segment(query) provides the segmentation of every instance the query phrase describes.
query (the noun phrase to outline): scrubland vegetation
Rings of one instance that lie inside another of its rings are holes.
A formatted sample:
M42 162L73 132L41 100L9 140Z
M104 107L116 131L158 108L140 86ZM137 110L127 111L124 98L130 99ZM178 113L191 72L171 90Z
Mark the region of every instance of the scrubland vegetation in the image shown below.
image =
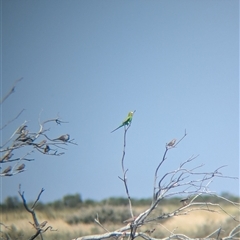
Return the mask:
M60 200L44 204L45 203L38 202L35 210L40 222L48 221L46 226L51 226L53 231L46 231L45 238L50 240L59 239L73 239L77 237L82 236L104 233L104 230L95 223L94 219L98 217L99 221L109 232L126 225L122 222L130 217L128 207L128 199L124 198L110 198L100 201L96 201L89 199L83 201L79 194L67 195ZM196 212L192 212L187 215L177 216L168 220L159 221L140 227L139 230L143 232L147 230L157 228L150 237L161 238L169 234L169 231L177 232L198 238L208 235L221 226L223 231L221 237L227 236L232 229L238 224L229 216L222 212L214 213L203 211ZM1 222L5 225L1 227L9 235L11 239L29 239L34 233L35 229L31 225L32 221L32 217L25 209L19 197L8 197L1 206L2 218ZM155 214L157 215L161 212L169 212L181 207L180 198L171 198L162 201L162 207L158 208ZM203 196L201 200L207 202L219 203L230 215L237 217L239 214L234 207L221 199L210 196ZM151 198L147 199L132 199L132 204L136 215L144 211L151 203ZM225 194L221 194L225 197L234 202L239 202L239 198ZM6 239L2 235L0 239ZM40 236L35 239L40 239Z

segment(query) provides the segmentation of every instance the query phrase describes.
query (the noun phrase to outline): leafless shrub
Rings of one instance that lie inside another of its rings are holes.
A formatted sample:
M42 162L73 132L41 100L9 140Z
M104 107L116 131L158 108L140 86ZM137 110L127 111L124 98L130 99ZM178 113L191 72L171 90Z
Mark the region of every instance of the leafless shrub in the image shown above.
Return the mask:
M233 229L229 232L229 236L221 239L234 239L239 233L239 217L231 215L219 204L206 201L201 201L201 196L205 194L214 196L222 199L234 206L239 214L239 203L233 202L223 197L216 194L210 190L209 186L214 178L225 178L238 179L235 177L224 176L220 170L226 166L221 166L212 171L206 172L201 170L203 165L197 165L193 168L189 167L189 163L194 161L197 156L192 156L188 159L179 165L177 169L167 172L161 176L158 171L163 165L167 158L167 153L178 145L187 135L186 130L183 136L178 142L175 138L166 144L163 156L156 169L154 174L152 202L148 209L135 216L134 213L127 180L127 174L128 170L125 166L125 156L127 137L127 132L131 125L130 123L128 126L124 126L123 151L121 160L122 172L122 177L119 177L123 183L129 204L129 212L130 218L122 222L125 225L121 228L114 231L110 231L100 222L98 214L94 221L107 233L104 234L94 235L75 238L75 240L102 239L133 239L139 237L145 239L156 239L151 237L156 229L152 228L142 233L140 227L149 225L154 223L157 224L164 223L165 220L182 215L187 215L199 211L206 211L212 213L223 213L229 216L236 223ZM172 211L167 212L157 211L164 200L169 197L178 197L184 194L186 197L180 200L179 207L177 207ZM160 239L193 239L190 237L177 232L174 230L166 229L169 234L167 237L163 237ZM207 236L203 237L203 239L212 238L219 239L222 232L220 227Z
M38 118L39 128L35 131L33 131L28 128L27 121L25 121L19 125L5 141L6 142L1 142L0 151L0 165L1 163L0 177L11 177L17 174L24 172L26 169L27 161L34 161L35 159L29 156L35 151L40 152L41 154L53 156L61 156L64 152L65 148L68 144L72 144L76 145L74 139L70 139L70 134L60 134L55 138L51 139L47 134L50 130L47 126L48 124L53 123L60 125L67 122L62 121L59 117L48 119L44 121L40 121L40 113ZM33 223L30 224L36 229L36 233L29 239L35 239L39 234L42 240L43 238L42 234L48 230L53 230L51 226L47 226L47 221L41 222L43 223L38 223L37 217L35 213L35 207L41 195L44 190L42 189L32 207L30 209L27 204L24 196L24 192L19 189L19 193L22 199L25 209L31 214L33 218ZM13 85L9 92L0 100L0 105L4 103L10 96L14 91L18 82L19 82L24 78L19 78L21 79L16 80ZM1 132L9 125L14 121L16 121L20 115L24 112L23 108L15 117L0 127ZM1 231L2 235L3 235L8 239L12 239L6 231ZM0 223L3 227L8 228L2 223Z
M26 168L26 164L22 161L34 161L34 158L30 158L30 155L35 151L39 152L42 154L56 156L60 156L64 153L65 147L69 144L75 144L74 139L70 139L70 134L60 134L56 138L52 139L46 134L51 130L47 126L48 124L53 123L60 125L67 122L62 121L59 117L48 119L44 121L40 121L40 115L38 120L39 126L38 130L34 131L30 130L27 125L27 121L25 121L18 126L9 137L5 142L1 142L0 151L1 155L0 159L1 167L0 177L12 176L20 173L24 172ZM23 79L21 78L16 81L11 89L7 94L0 102L0 105L13 93L17 83ZM24 109L22 109L17 115L17 116L3 125L0 129L1 131L7 126L14 121L23 113ZM20 149L25 149L25 153L20 153Z

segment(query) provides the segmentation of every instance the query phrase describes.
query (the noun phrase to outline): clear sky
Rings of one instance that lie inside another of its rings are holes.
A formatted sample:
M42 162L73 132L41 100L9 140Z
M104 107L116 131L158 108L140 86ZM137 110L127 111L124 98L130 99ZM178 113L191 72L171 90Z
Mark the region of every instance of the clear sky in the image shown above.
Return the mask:
M7 93L16 79L24 78L17 86L15 92L4 102L1 113L2 124L13 118L24 108L22 115L1 132L2 142L6 141L15 129L27 119L30 131L37 131L39 114L42 110L41 121L59 116L70 123L59 126L51 125L50 137L56 137L61 134L69 133L78 145L69 145L65 154L59 157L52 157L33 152L34 162L26 162L26 172L10 177L1 178L1 202L8 196L17 196L18 184L21 183L27 200L34 200L41 188L45 189L41 199L44 203L62 198L64 195L79 193L83 199L89 198L99 200L113 196L118 197L126 197L124 186L117 176L122 176L121 167L121 160L123 145L123 129L110 133L113 129L117 127L131 110L136 110L131 127L128 132L125 165L128 170L128 184L131 197L142 198L151 197L153 186L154 172L165 150L165 143L174 138L181 139L186 128L188 134L182 143L169 152L168 158L160 170L160 176L166 172L178 168L181 163L193 155L200 155L195 161L195 165L204 164L203 171L214 171L218 166L228 165L220 171L226 176L239 176L239 1L235 0L192 1L188 0L144 1L140 0L126 1L97 1L89 0L81 1L73 0L69 1L47 0L37 1L27 0L23 1L1 1L1 56L2 60L1 89L2 96ZM239 181L225 178L213 180L210 189L218 193L227 192L239 195Z

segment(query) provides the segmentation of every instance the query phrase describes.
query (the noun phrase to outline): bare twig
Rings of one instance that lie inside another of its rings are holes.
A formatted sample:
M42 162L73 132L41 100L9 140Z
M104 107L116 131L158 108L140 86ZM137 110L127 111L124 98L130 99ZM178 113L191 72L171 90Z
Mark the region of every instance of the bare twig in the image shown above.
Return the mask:
M122 181L123 181L126 193L128 198L129 204L129 208L131 217L134 217L132 207L131 199L128 188L127 183L127 178L126 176L128 169L125 170L124 161L125 157L126 145L127 136L127 132L131 125L131 123L127 126L128 127L124 126L124 140L123 149L123 153L121 161L122 170L123 174L123 178L119 177Z
M22 109L17 115L17 116L13 118L13 119L8 121L4 126L0 128L0 132L2 130L12 122L18 118L22 113L25 109Z
M4 224L0 222L0 225L7 229L12 229L8 226L7 226Z
M8 92L6 96L5 94L5 98L4 96L2 100L0 100L0 104L1 104L13 93L18 82L22 80L23 78L22 76L21 78L16 80L13 85L9 92Z
M204 237L204 239L208 239L214 236L214 234L218 234L217 235L215 239L219 239L220 234L222 230L221 226L220 228L216 229L215 231L208 235L209 236Z
M96 217L94 220L101 228L107 232L109 232L100 222L98 217L98 213Z
M158 177L158 173L159 169L163 163L166 159L167 152L168 152L170 148L168 147L170 146L172 148L177 146L186 136L187 134L185 129L185 132L182 138L177 142L176 141L174 138L170 143L166 144L165 151L164 153L161 161L157 167L155 171L154 177L153 194L153 199L152 204L154 204L154 203L158 197L159 192L160 191L156 192L157 187L156 186L156 182ZM165 177L166 175L159 181L159 185L160 185L162 181ZM159 187L160 189L160 186Z
M240 238L236 238L235 237L240 234L240 224L238 225L232 229L228 236L224 238L222 239L224 240L233 239L235 239L233 238L238 239Z

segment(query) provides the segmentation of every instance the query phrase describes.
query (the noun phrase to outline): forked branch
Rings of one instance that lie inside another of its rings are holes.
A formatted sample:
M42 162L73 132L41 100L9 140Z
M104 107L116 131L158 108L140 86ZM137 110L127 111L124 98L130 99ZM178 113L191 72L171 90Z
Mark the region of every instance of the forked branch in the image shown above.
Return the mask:
M41 223L38 222L37 216L35 212L35 208L37 203L40 199L41 195L44 191L44 189L42 188L33 204L31 208L28 206L26 200L24 196L24 191L21 190L21 185L19 185L19 190L18 192L23 202L23 204L26 210L32 215L33 223L29 222L35 229L36 231L34 235L30 237L31 240L36 238L39 234L42 240L43 238L43 237L42 233L46 232L48 229L52 231L56 231L57 230L53 230L51 226L46 227L47 223L47 221L44 221Z

